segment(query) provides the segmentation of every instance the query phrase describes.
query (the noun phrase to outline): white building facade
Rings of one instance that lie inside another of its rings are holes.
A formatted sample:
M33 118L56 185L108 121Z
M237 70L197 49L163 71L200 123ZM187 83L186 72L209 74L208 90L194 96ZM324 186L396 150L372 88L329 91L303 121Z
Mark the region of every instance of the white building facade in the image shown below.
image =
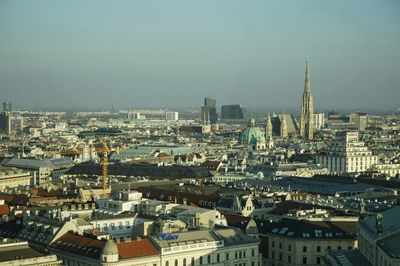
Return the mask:
M377 156L373 155L367 146L363 142L359 140L358 132L340 132L332 143L332 144L328 146L325 154L318 155L316 158L318 163L328 168L331 173L352 173L363 172L369 169L378 162Z

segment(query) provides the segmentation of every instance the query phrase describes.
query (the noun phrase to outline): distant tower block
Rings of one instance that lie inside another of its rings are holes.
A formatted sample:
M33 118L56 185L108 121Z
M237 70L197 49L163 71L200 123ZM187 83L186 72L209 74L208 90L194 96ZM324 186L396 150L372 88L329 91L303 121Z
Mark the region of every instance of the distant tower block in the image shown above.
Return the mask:
M300 122L300 136L306 139L310 140L314 138L314 129L315 131L314 122L314 113L313 98L311 93L310 80L310 72L308 60L307 59L306 64L305 85L304 90L301 107Z

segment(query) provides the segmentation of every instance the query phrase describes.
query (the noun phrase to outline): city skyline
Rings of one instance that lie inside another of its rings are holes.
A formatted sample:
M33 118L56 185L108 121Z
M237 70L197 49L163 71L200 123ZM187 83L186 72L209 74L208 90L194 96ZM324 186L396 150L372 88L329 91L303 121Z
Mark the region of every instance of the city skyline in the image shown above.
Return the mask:
M227 104L240 104L245 107L258 107L281 110L300 110L300 100L303 89L303 65L307 55L313 70L312 77L315 110L398 110L400 78L397 74L400 64L397 48L400 38L398 13L400 4L394 1L376 4L372 1L323 3L317 1L276 3L256 1L250 4L244 1L224 2L203 1L199 3L172 1L165 3L150 1L122 1L117 4L110 4L106 2L80 1L57 2L43 1L38 5L20 1L1 1L0 6L0 20L1 48L0 77L1 101L10 101L21 107L69 110L90 108L108 110L113 103L118 107L199 107L204 96L217 99L219 106Z

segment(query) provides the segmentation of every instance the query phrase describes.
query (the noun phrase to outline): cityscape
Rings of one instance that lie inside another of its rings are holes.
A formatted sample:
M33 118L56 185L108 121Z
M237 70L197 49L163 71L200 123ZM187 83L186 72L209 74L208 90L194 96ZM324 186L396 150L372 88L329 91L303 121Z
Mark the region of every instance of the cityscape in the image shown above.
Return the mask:
M400 86L398 45L400 41L400 3L392 1L362 5L356 1L328 3L313 0L283 3L232 1L117 1L5 1L0 3L0 29L0 56L6 59L0 63L0 206L0 265L86 265L184 266L205 265L228 266L282 266L301 265L352 266L400 266ZM275 49L262 47L267 27L276 42ZM296 34L290 34L305 25L313 26ZM321 19L314 11L325 13L329 22ZM122 55L138 57L119 61ZM261 63L266 55L271 61ZM298 36L309 33L310 39Z

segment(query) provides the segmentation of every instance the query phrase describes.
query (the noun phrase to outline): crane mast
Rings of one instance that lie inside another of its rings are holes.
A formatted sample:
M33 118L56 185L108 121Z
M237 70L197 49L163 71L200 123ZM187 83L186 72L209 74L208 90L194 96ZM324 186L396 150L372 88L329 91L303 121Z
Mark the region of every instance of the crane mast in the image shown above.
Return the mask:
M101 140L102 148L102 170L103 188L103 195L106 196L108 188L108 155L110 151L104 139Z

